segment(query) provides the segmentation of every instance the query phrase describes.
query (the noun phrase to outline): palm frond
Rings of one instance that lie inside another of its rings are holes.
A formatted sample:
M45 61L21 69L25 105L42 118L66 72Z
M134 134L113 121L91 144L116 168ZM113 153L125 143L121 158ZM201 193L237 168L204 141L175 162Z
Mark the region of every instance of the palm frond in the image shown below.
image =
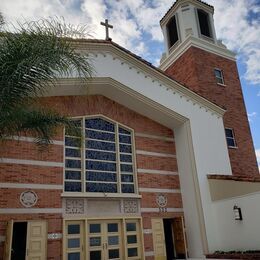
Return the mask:
M67 117L63 116L56 112L49 109L36 107L18 107L18 106L13 109L5 112L1 111L0 114L0 141L8 137L8 138L16 136L25 135L34 136L37 144L41 146L50 144L57 133L57 130L65 126L67 130L72 135L81 138L81 131L74 122Z
M15 33L5 33L2 37L0 45L0 106L12 106L17 103L21 102L25 98L35 97L43 93L48 85L54 84L57 78L61 76L68 76L73 74L85 80L90 78L93 70L87 55L77 52L73 46L73 42L65 37L72 35L83 35L83 28L75 28L53 19L54 20L42 20L35 22L20 24Z

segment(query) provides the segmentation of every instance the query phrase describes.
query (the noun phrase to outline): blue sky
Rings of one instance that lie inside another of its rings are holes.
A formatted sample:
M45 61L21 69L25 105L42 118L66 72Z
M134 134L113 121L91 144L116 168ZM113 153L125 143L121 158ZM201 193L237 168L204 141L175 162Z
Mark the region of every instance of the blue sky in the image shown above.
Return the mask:
M0 10L6 18L7 22L13 22L17 20L36 20L43 17L63 17L68 22L74 24L83 24L88 26L88 30L93 38L104 39L105 36L104 29L100 24L106 17L113 24L114 28L110 34L114 41L158 66L161 55L164 50L163 39L159 23L159 21L170 7L174 1L170 0L25 0L0 0ZM255 147L259 162L260 164L260 0L203 0L215 7L215 13L214 17L217 36L230 49L237 53L238 61L238 67L248 114Z

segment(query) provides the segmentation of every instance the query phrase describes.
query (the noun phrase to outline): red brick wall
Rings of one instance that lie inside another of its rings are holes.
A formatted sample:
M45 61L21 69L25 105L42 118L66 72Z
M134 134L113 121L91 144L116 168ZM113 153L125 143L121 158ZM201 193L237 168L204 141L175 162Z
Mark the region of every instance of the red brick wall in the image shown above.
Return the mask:
M71 116L75 116L96 115L100 114L105 116L134 129L137 134L135 141L136 150L159 153L163 153L163 156L136 154L137 168L144 169L167 171L175 172L176 175L169 175L149 173L138 173L138 186L142 188L173 189L180 189L179 178L177 174L177 160L172 156L176 155L173 131L153 121L148 118L136 113L117 103L102 96L71 96L69 97L57 97L43 98L41 101L43 105L54 108L61 113ZM62 185L63 181L63 167L44 166L4 163L0 163L0 183L18 183L51 184ZM49 146L48 150L40 152L36 145L30 142L24 141L14 141L6 140L5 145L0 147L0 158L56 162L63 163L63 146L55 144ZM58 214L15 214L11 215L5 214L0 214L0 236L5 236L6 230L6 224L9 219L17 220L46 219L48 222L48 233L62 233L62 216ZM54 190L34 189L38 196L38 202L35 208L62 208L61 195L62 190ZM20 194L26 189L17 188L15 189L7 188L2 188L0 191L0 208L22 208L19 198ZM48 240L48 259L56 260L61 259L62 249L62 240ZM143 208L155 208L159 211L156 201L156 192L141 192L142 197L141 204ZM145 228L151 228L151 217L162 217L171 218L181 214L168 212L162 213L143 213ZM168 200L168 208L182 208L181 193L166 193ZM151 234L144 236L145 249L149 251L153 251L152 239ZM63 132L60 128L54 140L63 140ZM0 243L0 258L1 260L3 247L4 243ZM144 137L138 136L138 134L147 134L152 136Z
M259 174L250 130L240 82L236 64L236 62L194 47L190 47L187 51L170 66L166 71L167 74L209 100L227 109L227 111L224 116L224 121L225 127L234 129L235 137L238 148L234 149L229 148L229 152L233 173L235 175L254 175ZM217 85L214 74L214 67L223 70L225 86Z

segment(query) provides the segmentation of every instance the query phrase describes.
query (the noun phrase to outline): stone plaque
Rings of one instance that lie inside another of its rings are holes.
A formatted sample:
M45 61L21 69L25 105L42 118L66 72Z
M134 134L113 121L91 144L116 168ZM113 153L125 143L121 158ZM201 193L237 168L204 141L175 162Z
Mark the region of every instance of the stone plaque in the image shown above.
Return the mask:
M156 197L156 201L157 205L161 208L163 208L167 206L167 197L163 194L158 194Z
M37 194L33 191L26 191L22 192L20 196L20 200L21 204L25 207L32 207L37 203L38 199L38 198Z
M124 213L137 213L138 211L138 205L137 201L133 200L128 200L124 201Z
M82 199L67 199L66 202L66 214L83 214L84 212L84 200Z

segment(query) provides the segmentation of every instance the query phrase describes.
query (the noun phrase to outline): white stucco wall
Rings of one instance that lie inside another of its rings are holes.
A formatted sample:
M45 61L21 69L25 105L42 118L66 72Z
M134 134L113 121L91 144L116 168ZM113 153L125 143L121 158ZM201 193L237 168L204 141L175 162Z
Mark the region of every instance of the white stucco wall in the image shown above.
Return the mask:
M214 246L213 251L218 250L228 251L233 250L260 250L260 192L256 193L234 198L218 201L213 203L213 211L215 216L215 221L217 228L216 238L218 239L218 243ZM243 220L241 221L234 220L233 206L236 205L240 207L242 211Z
M203 248L200 231L198 227L200 224L197 213L190 205L195 205L199 207L197 199L201 198L203 210L202 216L205 221L207 240L210 250L215 247L216 241L215 236L216 232L215 219L209 192L207 178L207 174L214 173L220 173L231 174L231 168L226 143L222 118L213 113L206 108L190 100L159 82L154 80L153 78L134 67L126 61L109 54L105 56L99 55L95 58L94 63L97 77L110 77L121 83L139 94L153 101L186 118L190 122L190 127L181 128L168 118L167 126L171 128L176 132L179 128L179 133L176 137L180 142L176 141L179 171L182 191L185 216L187 227L189 252L192 257L202 257L203 253ZM164 124L167 122L162 122L160 116L153 112L139 107L137 111L153 119ZM120 97L112 97L118 102L135 109L129 102L128 98ZM193 189L189 183L190 178L198 184L200 191L195 191L193 182ZM191 134L191 142L186 150L183 145L189 134ZM186 179L186 175L191 176ZM196 192L201 194L195 195Z

